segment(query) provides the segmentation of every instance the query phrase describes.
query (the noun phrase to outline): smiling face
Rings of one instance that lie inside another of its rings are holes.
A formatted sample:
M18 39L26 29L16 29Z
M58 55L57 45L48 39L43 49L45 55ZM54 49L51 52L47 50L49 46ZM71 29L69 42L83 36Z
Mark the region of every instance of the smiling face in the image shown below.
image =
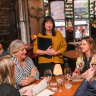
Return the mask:
M90 51L90 46L86 40L82 40L81 43L80 47L82 52L85 53L89 51Z
M19 51L15 52L15 55L17 59L24 59L26 56L26 52L25 45L23 45L20 49Z
M50 20L45 23L45 27L46 31L51 31L53 27L53 24L51 20Z

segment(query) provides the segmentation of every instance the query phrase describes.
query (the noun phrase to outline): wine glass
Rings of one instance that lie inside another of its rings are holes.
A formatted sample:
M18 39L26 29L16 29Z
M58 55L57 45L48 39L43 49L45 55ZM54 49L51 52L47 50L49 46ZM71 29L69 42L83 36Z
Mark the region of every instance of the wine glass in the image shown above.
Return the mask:
M65 67L64 71L65 79L66 77L65 82L65 87L66 89L70 89L72 87L71 80L71 74L72 76L71 68L69 67Z
M52 73L51 69L47 69L44 71L44 75L46 78L48 86L49 88L49 83L52 77Z
M62 91L61 87L64 79L64 76L62 75L57 75L56 78L57 83L59 87L60 87L59 92L63 92Z
M71 74L72 76L71 68L69 67L65 67L64 72L65 77L69 82L71 79Z

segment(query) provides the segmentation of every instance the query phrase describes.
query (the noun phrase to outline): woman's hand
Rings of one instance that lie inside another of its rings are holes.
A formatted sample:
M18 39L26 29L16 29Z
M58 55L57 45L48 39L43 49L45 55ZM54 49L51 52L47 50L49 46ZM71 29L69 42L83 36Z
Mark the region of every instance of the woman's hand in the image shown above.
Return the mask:
M19 91L21 96L32 96L32 89L27 89L22 92L23 91Z
M80 69L75 68L74 73L73 71L73 75L80 75Z
M20 81L20 82L21 85L26 86L24 85L29 85L31 82L31 78L26 77L24 78Z
M53 56L61 54L60 53L60 51L55 51L51 46L46 50L46 54L49 55Z
M95 71L94 68L95 67L91 67L82 75L85 75L85 77L88 81L92 81L90 80L94 77L96 69Z
M32 76L36 74L38 70L37 70L37 67L34 66L33 68L31 69L31 72L30 72L30 77L26 77L22 79L20 82L21 85L25 86L25 85L29 85L30 83L34 81L37 80L33 77ZM30 78L31 77L31 78Z

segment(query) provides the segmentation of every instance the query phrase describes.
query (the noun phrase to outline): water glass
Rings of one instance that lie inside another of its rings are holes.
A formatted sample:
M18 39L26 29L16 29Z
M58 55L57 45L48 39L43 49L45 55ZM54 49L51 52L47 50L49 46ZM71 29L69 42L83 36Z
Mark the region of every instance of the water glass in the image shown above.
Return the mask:
M57 82L50 82L50 86L51 90L56 91L57 89Z
M72 86L72 85L71 81L65 80L65 87L66 89L70 89Z

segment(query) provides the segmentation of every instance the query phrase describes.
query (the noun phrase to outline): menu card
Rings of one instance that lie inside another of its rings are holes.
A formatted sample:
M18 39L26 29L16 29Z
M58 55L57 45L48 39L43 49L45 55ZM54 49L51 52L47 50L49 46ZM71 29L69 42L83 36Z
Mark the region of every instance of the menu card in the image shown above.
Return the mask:
M39 84L35 85L31 85L24 87L19 90L21 95L22 96L23 95L32 96L48 96L54 94L54 92L53 92L48 89L46 89L47 85L47 83L46 79L43 79ZM31 94L32 95L30 95L30 94Z

